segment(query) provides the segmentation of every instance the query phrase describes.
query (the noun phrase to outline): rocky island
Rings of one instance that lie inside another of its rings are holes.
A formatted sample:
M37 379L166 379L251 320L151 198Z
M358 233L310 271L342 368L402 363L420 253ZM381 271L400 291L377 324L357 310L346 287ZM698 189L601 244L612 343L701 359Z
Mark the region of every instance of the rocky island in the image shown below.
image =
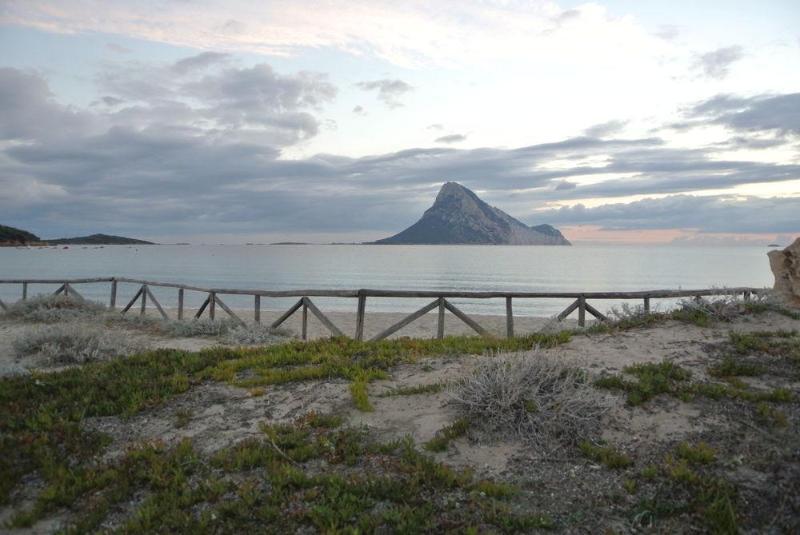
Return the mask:
M396 235L373 242L377 244L479 244L502 245L572 245L555 227L545 224L530 227L497 208L490 206L469 189L455 182L447 182L441 188L434 203L416 223Z

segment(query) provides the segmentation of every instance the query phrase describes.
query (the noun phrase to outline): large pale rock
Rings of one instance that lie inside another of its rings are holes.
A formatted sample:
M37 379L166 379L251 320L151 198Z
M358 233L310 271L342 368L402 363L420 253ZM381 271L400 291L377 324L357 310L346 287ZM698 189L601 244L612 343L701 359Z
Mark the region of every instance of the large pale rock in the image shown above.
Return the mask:
M768 253L771 269L775 278L774 289L775 293L787 304L791 306L800 308L800 237L795 242L784 249L779 251L772 251Z

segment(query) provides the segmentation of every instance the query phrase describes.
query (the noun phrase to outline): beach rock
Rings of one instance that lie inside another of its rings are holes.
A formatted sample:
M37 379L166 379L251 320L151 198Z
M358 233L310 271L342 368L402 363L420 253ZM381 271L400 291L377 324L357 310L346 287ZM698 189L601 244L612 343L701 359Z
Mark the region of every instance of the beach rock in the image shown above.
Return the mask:
M790 245L784 249L779 251L772 251L768 253L771 269L775 278L774 289L776 295L788 305L795 307L800 308L800 237Z

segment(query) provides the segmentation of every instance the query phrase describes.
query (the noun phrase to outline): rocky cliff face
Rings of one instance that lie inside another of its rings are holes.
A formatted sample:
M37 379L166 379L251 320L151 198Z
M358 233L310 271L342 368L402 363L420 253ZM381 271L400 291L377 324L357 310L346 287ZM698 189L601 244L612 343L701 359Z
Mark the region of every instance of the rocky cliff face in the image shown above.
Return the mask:
M507 245L571 245L560 232L550 225L527 226L504 212L485 203L474 192L455 182L448 182L442 186L432 207L427 210L419 221L405 230L393 236L374 242L380 244L484 244Z
M774 289L775 293L788 305L800 308L800 237L795 242L781 251L772 251L768 253L771 269L775 278Z

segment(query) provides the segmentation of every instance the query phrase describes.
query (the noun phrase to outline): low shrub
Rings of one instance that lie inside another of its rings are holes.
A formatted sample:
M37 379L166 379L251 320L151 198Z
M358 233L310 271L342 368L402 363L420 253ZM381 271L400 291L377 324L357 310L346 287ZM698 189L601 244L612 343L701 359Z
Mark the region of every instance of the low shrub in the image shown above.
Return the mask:
M511 433L526 439L545 451L563 444L575 445L594 436L599 432L602 414L610 408L610 398L594 389L583 370L566 366L556 358L535 351L495 358L481 365L469 376L455 383L449 390L452 399L464 417L477 429L494 434L506 436Z
M143 344L139 343L120 333L111 333L92 326L76 323L49 325L29 329L13 341L13 346L18 355L24 355L39 354L45 357L53 364L75 364L109 359L114 357L125 356L140 352L145 348Z
M6 314L7 317L27 322L48 323L64 322L89 319L95 317L101 316L106 313L107 308L101 304L74 296L60 295L39 295L10 305Z
M288 330L282 329L275 329L265 325L253 323L245 325L239 325L229 330L223 335L222 340L226 343L233 345L266 345L285 342L287 338L293 337Z

